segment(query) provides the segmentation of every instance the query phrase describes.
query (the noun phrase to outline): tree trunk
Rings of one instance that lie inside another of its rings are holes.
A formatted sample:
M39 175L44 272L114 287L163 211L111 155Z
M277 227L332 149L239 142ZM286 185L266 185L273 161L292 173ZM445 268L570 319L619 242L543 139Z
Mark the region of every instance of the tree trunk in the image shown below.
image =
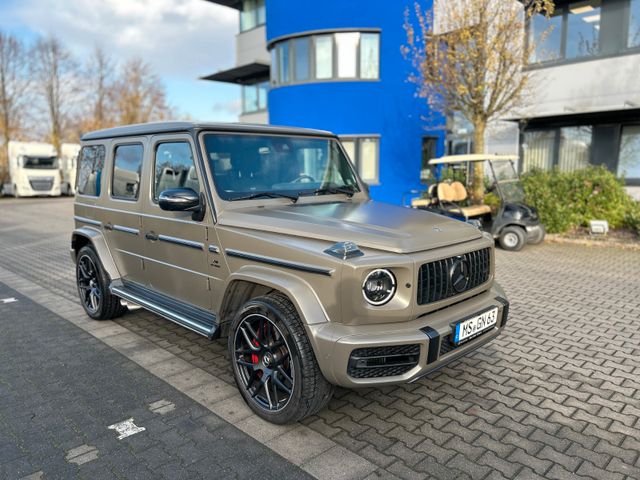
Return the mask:
M473 204L482 204L484 199L484 162L473 162L472 181L470 197ZM485 145L485 140L486 122L483 120L476 120L474 123L474 153L479 154L484 153Z

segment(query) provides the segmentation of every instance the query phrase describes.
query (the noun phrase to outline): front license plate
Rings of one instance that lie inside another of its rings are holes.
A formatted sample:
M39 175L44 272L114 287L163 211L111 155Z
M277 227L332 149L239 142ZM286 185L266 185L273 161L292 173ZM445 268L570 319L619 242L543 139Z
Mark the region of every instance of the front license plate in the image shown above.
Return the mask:
M467 319L455 325L454 338L454 344L458 345L462 342L476 336L480 333L491 328L496 325L498 316L498 307L495 307L482 313Z

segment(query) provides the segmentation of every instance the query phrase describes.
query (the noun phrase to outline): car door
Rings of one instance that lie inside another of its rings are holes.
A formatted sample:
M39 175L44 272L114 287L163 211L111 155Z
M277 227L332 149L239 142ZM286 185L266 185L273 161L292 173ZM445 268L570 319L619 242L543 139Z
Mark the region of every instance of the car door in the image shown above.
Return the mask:
M98 205L98 210L102 221L105 238L115 263L121 275L124 280L139 283L145 282L143 271L144 241L141 229L141 188L143 161L147 139L142 137L120 140L111 144L109 150L107 197L102 205Z
M190 188L198 192L203 192L202 175L196 162L193 141L188 134L153 136L150 145L150 182L144 205L144 214L142 219L145 241L145 274L148 287L154 291L191 305L206 309L211 309L211 278L208 274L207 254L206 247L211 224L211 216L207 213L202 221L193 220L191 212L175 212L162 210L158 204L158 197L162 191L173 188Z

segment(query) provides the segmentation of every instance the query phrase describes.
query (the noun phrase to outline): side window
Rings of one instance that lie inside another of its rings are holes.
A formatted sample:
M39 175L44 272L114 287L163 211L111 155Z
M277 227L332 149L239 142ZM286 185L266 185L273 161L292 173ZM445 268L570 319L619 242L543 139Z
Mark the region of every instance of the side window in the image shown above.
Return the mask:
M140 144L131 144L127 145L118 145L115 150L114 155L114 164L112 184L112 197L127 200L137 200L139 191L143 154L143 146Z
M154 199L157 200L162 191L175 188L189 188L199 193L200 189L191 148L189 142L169 142L160 144L156 147L155 164Z
M79 194L93 196L100 196L100 188L102 172L104 164L106 148L102 145L84 146L79 156L79 166L77 176L77 190Z

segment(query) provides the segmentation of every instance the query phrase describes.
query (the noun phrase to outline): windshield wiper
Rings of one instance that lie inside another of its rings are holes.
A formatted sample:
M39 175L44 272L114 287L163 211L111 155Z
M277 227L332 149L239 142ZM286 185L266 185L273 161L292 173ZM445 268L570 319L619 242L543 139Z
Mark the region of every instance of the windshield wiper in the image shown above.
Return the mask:
M295 204L298 200L300 196L296 195L282 193L274 192L257 192L244 196L236 197L232 199L233 201L240 200L248 200L266 197L269 198L285 198L290 199Z
M315 190L310 194L314 195L337 194L345 194L350 198L358 191L357 187L353 186L326 186Z

